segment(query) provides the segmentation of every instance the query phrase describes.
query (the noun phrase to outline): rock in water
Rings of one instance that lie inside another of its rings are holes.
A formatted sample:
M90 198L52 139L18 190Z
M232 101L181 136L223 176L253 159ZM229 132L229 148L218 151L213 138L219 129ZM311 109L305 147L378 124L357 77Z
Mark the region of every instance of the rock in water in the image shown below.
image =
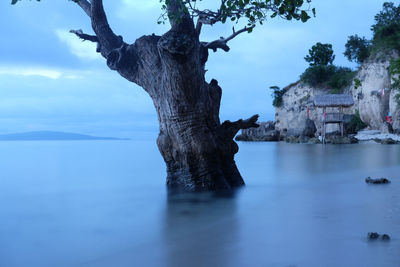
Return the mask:
M370 240L374 240L378 239L380 235L378 233L374 232L369 232L368 235L368 239Z
M390 183L390 180L387 179L382 177L383 178L373 179L371 177L367 177L365 180L366 183L369 184L386 184Z
M380 238L383 241L388 241L390 240L390 236L387 234L385 234L381 235L375 232L369 232L367 236L369 240L376 240Z
M391 138L387 138L380 140L380 143L383 144L397 144L397 141L396 141Z
M276 130L275 129L274 122L270 121L268 122L261 122L259 127L257 128L251 128L242 130L241 134L236 137L235 140L238 141L279 141L280 139L280 132Z

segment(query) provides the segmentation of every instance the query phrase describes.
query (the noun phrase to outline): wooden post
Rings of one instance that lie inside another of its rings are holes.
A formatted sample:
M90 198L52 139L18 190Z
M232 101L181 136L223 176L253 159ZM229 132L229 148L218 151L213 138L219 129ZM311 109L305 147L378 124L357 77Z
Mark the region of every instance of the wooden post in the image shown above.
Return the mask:
M343 107L341 107L339 108L340 118L340 125L341 135L343 138L344 132L343 117L342 118L343 111Z
M324 119L322 126L322 144L325 144L326 127L326 107L324 107L323 111L323 115L322 115Z

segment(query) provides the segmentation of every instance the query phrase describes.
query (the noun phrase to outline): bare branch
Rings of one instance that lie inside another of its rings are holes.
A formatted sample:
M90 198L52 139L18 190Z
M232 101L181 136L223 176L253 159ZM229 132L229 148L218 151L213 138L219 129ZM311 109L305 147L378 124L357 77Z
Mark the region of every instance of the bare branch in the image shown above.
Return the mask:
M222 131L222 133L225 137L229 139L233 139L238 132L242 129L256 128L260 126L256 123L259 117L259 115L255 115L249 118L250 119L244 120L240 119L240 120L234 122L226 121L220 126Z
M86 34L80 29L81 30L70 30L70 33L74 33L76 35L81 39L84 41L99 42L98 38L96 37L98 36Z
M92 27L98 38L100 44L102 48L102 53L104 57L107 57L110 52L114 49L120 48L124 43L121 36L115 35L108 23L106 15L104 9L102 0L91 0L91 15Z
M76 35L81 39L84 41L88 41L95 42L97 43L97 47L96 52L100 53L101 52L101 48L98 37L94 35L91 35L83 33L84 32L80 29L81 30L70 30L70 33L72 33Z
M208 49L210 49L216 52L218 48L223 50L227 53L230 49L227 43L233 39L241 33L250 31L253 27L245 27L238 31L235 31L234 27L233 29L233 34L226 38L221 37L220 39L211 42L205 43L204 42L204 47Z
M91 16L91 4L86 0L77 0L76 2L83 10L90 18Z

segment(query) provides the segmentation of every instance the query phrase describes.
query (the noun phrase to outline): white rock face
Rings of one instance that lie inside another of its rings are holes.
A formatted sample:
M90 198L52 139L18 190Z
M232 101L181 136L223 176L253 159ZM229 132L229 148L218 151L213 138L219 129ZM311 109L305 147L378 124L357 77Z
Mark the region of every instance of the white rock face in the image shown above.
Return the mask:
M305 126L305 122L307 118L307 108L308 106L310 119L313 120L317 128L317 136L322 131L322 120L323 110L314 106L313 100L316 95L324 94L328 93L326 89L311 87L301 82L298 82L286 87L287 92L283 95L283 102L282 106L276 109L275 119L276 123L275 128L283 134L287 131L301 133ZM339 131L338 125L332 124L327 124L327 132ZM349 108L344 109L344 113L349 114L354 114L353 110ZM331 111L331 109L327 109L327 113Z
M350 89L353 95L355 102L354 109L358 109L360 114L361 119L373 129L380 129L390 109L391 79L388 69L390 62L389 60L380 60L382 61L367 62L362 65L355 78L360 80L362 85L359 88L355 89L354 82Z
M396 98L397 96L400 100L400 91L394 90L393 89L390 95L390 99L389 102L390 112L392 116L393 120L393 129L395 129L399 130L400 128L400 107L397 103Z
M355 102L354 106L343 110L345 114L354 114L355 110L359 110L360 116L363 121L368 124L370 129L381 130L386 116L390 110L393 120L393 129L400 129L400 112L395 99L396 91L390 89L391 85L391 77L388 68L390 64L390 59L376 59L365 62L359 69L355 77L361 81L361 86L356 89L353 81L352 85L344 90L344 93L352 94ZM309 110L310 119L314 120L316 126L318 130L317 134L321 131L322 125L321 121L322 115L322 109L314 107L313 100L316 95L329 93L329 89L313 88L301 82L297 82L285 88L286 92L283 97L283 105L276 109L275 117L277 130L284 134L285 130L292 131L301 131L304 127L307 116L307 106ZM337 131L339 129L337 125L328 124L327 132ZM399 57L396 55L392 55L392 59ZM327 112L331 112L328 108Z

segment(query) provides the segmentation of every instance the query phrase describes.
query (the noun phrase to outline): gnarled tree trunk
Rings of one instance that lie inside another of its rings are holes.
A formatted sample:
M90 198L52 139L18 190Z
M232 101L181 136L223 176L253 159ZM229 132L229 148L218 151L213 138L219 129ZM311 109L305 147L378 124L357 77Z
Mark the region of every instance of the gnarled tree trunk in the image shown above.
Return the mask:
M110 68L119 72L123 77L143 87L153 100L158 116L160 131L157 141L158 147L167 165L167 184L169 188L187 191L222 190L230 189L243 185L244 182L235 164L234 156L238 151L238 146L232 139L241 128L257 127L256 121L258 116L242 121L220 123L219 116L220 101L222 92L217 81L213 79L209 84L205 80L205 66L208 56L208 50L200 41L191 18L185 13L178 19L171 20L172 29L162 36L143 36L130 45L123 42L122 38L113 34L107 22L101 0L92 0L91 5L82 0L78 3L91 15L92 23L96 36L88 36L79 31L72 31L83 39L99 42L98 50L107 59L107 63ZM178 0L171 0L168 9L169 14L176 13L182 3Z

